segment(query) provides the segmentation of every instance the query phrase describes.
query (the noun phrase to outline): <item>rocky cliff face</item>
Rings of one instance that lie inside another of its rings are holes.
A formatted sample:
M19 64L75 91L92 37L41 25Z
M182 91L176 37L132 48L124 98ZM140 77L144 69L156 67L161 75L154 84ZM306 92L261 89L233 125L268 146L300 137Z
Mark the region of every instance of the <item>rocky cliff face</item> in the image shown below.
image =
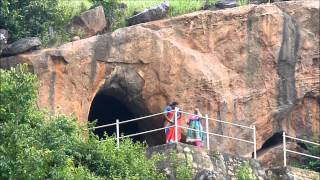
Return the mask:
M191 112L196 106L213 118L249 125L256 124L258 149L262 147L271 147L275 144L264 144L278 132L285 131L292 136L319 135L319 105L320 101L319 92L319 1L298 1L261 5L253 5L217 11L201 11L166 20L151 22L117 30L111 34L106 34L69 43L57 48L47 49L0 59L1 67L6 68L22 62L28 63L40 80L39 97L38 104L52 112L74 113L81 122L87 122L91 104L97 94L114 98L124 103L135 117L161 111L169 101L176 100L185 111ZM249 144L211 137L212 148L250 156L254 148ZM210 130L213 132L251 140L253 134L249 131L210 121ZM138 123L138 127L142 129L161 126L162 121L158 118L153 120ZM158 143L162 136L147 137L148 143Z

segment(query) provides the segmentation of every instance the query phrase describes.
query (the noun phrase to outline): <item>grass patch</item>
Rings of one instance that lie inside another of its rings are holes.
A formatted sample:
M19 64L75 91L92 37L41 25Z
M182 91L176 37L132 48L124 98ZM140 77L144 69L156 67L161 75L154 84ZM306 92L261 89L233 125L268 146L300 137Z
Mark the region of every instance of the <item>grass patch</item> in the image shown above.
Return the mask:
M42 37L43 46L46 47L57 46L70 41L73 35L75 34L69 34L69 33L65 31L65 26L69 23L70 23L73 17L79 15L80 13L85 11L89 9L92 5L92 3L88 0L58 0L58 4L57 9L59 9L62 15L61 18L64 23L60 24L55 24L56 26L54 30L55 34L53 38L49 38L47 34L45 33Z
M188 13L193 12L199 10L204 6L205 0L170 0L169 3L170 4L169 15L170 17ZM125 13L125 17L130 17L136 11L140 12L141 11L147 8L149 8L157 5L165 1L161 0L120 0L121 3L125 3L128 7Z
M140 12L148 8L153 7L160 4L161 3L165 1L163 0L119 0L120 3L123 3L127 5L127 9L123 12L122 13L122 17L117 25L113 29L121 28L126 26L126 20L134 14L134 12ZM207 0L170 0L168 1L170 5L168 16L171 17L189 13L200 10L205 4ZM217 2L217 0L208 0L208 3L212 4Z

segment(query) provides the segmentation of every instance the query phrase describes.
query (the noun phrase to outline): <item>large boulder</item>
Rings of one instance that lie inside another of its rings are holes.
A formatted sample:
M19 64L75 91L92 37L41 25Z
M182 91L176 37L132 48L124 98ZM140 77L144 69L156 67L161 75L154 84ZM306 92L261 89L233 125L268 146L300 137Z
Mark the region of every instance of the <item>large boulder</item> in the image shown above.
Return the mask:
M57 112L72 113L82 122L87 122L90 113L95 107L91 105L96 95L112 97L122 102L137 117L160 112L170 101L177 100L185 112L192 112L196 106L205 114L212 118L256 127L257 149L272 148L274 142L267 142L274 134L285 131L290 135L298 137L320 135L319 102L319 30L319 1L294 1L260 5L253 5L216 11L201 11L169 19L146 23L120 29L114 32L76 41L57 47L0 59L0 67L7 68L25 61L38 76L40 81L38 105L53 113ZM251 157L253 150L252 144L211 136L210 141L211 147L222 151ZM233 127L210 119L209 128L211 132L240 138L251 141L253 137L252 130ZM163 123L160 117L138 122L139 128L159 128ZM151 146L155 141L162 142L164 136L151 134L146 140ZM99 111L106 111L108 104L111 109L113 103L104 100ZM104 118L102 123L113 123L115 119Z
M102 6L99 6L94 8L87 11L83 12L78 16L74 17L71 24L67 27L68 32L75 35L80 35L83 37L89 37L108 29L106 20L104 10Z
M23 38L8 45L3 49L2 56L10 56L19 54L27 51L32 50L38 49L41 45L41 42L39 38L37 37L26 37L28 38Z
M229 8L238 7L240 2L237 0L220 0L215 3L212 4L208 4L208 3L202 8L205 10L213 10L224 9ZM285 1L290 1L288 0L251 0L247 2L251 4L258 4L269 3Z
M159 5L151 8L150 9L146 9L143 11L134 15L127 20L129 26L137 24L162 19L160 18L166 17L169 9L169 2L165 1Z
M231 8L239 6L238 5L238 1L236 0L219 0L215 5L216 8L219 9Z
M189 166L193 173L193 179L200 180L211 180L236 179L236 173L238 168L246 164L252 169L253 176L257 179L266 179L266 175L260 165L256 160L248 158L244 158L230 155L225 153L221 153L217 151L208 151L204 149L200 149L194 146L180 143L178 144L167 144L148 148L146 154L148 158L160 154L163 159L157 164L157 168L162 171L167 175L167 179L174 180L175 174L175 169L178 164L185 164L185 168Z

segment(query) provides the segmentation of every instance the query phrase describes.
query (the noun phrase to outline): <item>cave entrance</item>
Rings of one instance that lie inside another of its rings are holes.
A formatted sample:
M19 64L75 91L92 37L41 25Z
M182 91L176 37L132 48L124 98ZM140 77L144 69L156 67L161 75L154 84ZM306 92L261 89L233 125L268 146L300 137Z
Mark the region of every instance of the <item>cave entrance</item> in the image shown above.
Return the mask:
M135 116L129 106L124 102L120 100L116 97L99 92L94 98L92 102L88 118L90 122L97 120L96 126L99 126L116 122L116 119L119 119L120 122L126 120L130 119L135 118ZM127 135L137 133L141 131L137 122L130 122L128 123L120 124L119 128L120 134ZM99 128L93 132L101 138L102 138L105 133L110 136L116 133L116 126L110 126L112 127ZM139 141L141 142L145 140L143 136L135 136L131 137L133 141Z
M282 144L283 142L283 138L282 136L283 132L277 132L273 134L270 138L266 140L262 146L257 152L258 156L261 154L262 154L270 149L271 149L277 146Z

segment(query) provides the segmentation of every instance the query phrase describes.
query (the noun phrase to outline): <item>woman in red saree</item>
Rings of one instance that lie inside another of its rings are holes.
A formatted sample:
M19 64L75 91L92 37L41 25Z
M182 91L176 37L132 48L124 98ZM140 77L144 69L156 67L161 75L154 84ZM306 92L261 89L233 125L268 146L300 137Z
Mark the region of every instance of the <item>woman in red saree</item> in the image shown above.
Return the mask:
M175 143L175 126L171 127L168 126L176 125L175 124L175 112L174 110L177 104L178 103L174 102L165 108L165 112L168 112L164 115L163 120L164 118L164 127L169 127L167 128L165 128L165 135L166 143L172 144L170 143ZM181 124L182 119L182 115L181 112L178 112L177 115L177 125L180 126ZM181 129L179 126L177 129L177 139L179 143L181 139Z

